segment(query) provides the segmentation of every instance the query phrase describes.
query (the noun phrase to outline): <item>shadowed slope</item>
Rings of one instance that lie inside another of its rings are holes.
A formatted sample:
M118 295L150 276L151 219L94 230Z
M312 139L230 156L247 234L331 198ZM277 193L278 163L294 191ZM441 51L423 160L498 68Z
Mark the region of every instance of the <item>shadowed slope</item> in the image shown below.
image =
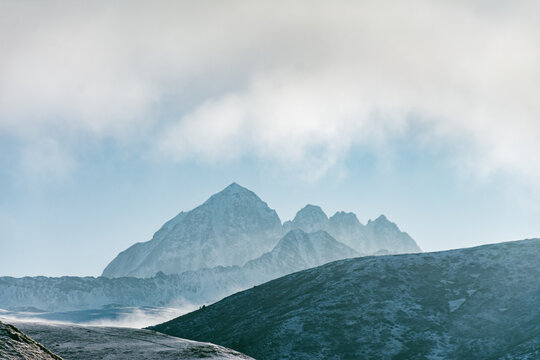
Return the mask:
M372 358L415 359L534 359L540 357L540 240L534 239L444 252L361 258L342 260L286 276L229 297L213 305L154 327L158 331L177 336L216 343L233 348L260 359L349 359Z

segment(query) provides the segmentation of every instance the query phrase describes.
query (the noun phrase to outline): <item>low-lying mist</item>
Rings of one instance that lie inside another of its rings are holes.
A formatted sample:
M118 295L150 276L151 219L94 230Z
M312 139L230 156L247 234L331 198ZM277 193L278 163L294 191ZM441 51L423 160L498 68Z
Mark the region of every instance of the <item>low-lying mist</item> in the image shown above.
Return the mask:
M142 328L164 322L190 312L198 308L198 305L185 303L180 306L168 307L109 307L100 309L60 312L37 312L0 310L0 320L7 323L14 322L37 322L51 324L71 324L87 326L119 327L134 328Z

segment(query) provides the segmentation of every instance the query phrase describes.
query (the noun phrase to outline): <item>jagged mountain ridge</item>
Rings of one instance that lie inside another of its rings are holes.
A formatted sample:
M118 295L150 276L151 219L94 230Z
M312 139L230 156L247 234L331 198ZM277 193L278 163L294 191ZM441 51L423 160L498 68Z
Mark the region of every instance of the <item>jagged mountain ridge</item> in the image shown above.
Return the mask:
M187 337L201 341L209 341L233 348L260 359L354 359L367 358L402 359L540 359L540 238L443 252L356 258L338 261L285 276L226 298L215 304L152 328L170 335Z
M314 214L319 217L319 221L310 221L305 208L300 211L292 222L281 225L278 215L252 192L234 183L221 192L213 196L201 206L189 212L183 212L163 225L150 242L136 244L120 254L103 272L111 277L70 277L52 278L40 277L16 279L8 277L0 278L0 308L17 311L29 308L58 312L98 309L110 305L125 307L143 306L152 307L183 307L186 302L190 304L203 304L213 302L233 293L287 274L338 259L367 255L353 249L365 241L353 231L363 227L352 213L338 213L329 219L319 207L311 206ZM243 251L246 261L234 259L237 248L248 242L245 248L262 241L250 242L262 230L265 245L274 244L273 250L254 258L248 256L254 249ZM239 263L231 266L221 265L199 269L211 258L210 262ZM214 247L216 237L222 240L232 239L233 246L223 250L229 243L222 241ZM401 233L395 225L387 221L392 235ZM281 239L272 240L273 236L284 235L288 228L293 228L293 232ZM222 250L221 258L208 257L203 253L215 254L216 249ZM191 233L194 228L198 230L193 238L194 246L178 247L192 241ZM176 269L181 269L185 266L198 268L176 274ZM325 231L332 231L342 238L340 243ZM308 235L299 230L300 224L314 233ZM116 277L123 273L131 277ZM185 256L189 261L186 266ZM200 222L204 225L196 226Z
M123 277L119 278L67 277L54 278L42 277L28 277L22 278L0 277L0 308L15 310L23 308L34 308L46 311L68 311L99 308L113 304L125 306L179 306L186 302L200 304L213 302L233 293L287 274L340 259L359 256L359 253L334 239L327 233L323 231L308 234L300 230L293 230L286 234L270 252L266 253L242 266L222 266L177 274L167 275L161 272L152 278Z
M337 240L354 249L360 254L417 252L421 251L412 238L383 216L363 226L353 213L338 212L329 219L319 206L308 205L299 211L293 220L282 224L277 214L253 192L234 183L212 196L202 205L188 212L183 212L163 225L150 241L136 244L120 253L103 271L103 276L108 277L132 276L137 277L151 277L160 271L169 274L180 274L185 271L196 270L220 266L243 265L273 248L282 236L292 229L301 229L308 233L324 230Z
M369 220L367 224L363 225L352 212L336 212L330 219L319 206L308 204L298 212L292 221L287 221L284 225L284 229L301 229L307 232L322 230L326 231L337 240L345 244L359 252L365 254L390 254L411 253L422 252L416 243L407 233L400 230L395 223L391 222L383 214L374 220Z

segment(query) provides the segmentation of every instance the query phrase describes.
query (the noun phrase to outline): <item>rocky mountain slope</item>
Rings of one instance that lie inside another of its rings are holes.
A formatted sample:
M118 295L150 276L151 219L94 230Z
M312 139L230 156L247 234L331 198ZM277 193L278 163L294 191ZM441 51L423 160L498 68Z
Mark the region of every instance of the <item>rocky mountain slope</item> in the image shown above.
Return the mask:
M228 346L260 359L532 359L540 359L540 238L443 252L358 258L342 260L282 277L251 289L233 295L215 304L154 327L164 333Z
M391 222L383 215L379 216L375 221L369 220L366 226L361 224L354 213L338 212L329 218L319 206L311 205L307 205L297 213L293 220L284 223L284 229L301 229L307 232L322 230L326 231L337 240L345 244L363 254L389 254L412 253L422 252L421 250L413 239L406 233L401 231L396 224Z
M107 327L88 327L69 325L34 323L26 323L22 322L15 324L28 334L67 359L72 360L119 360L134 359L157 360L188 360L200 359L247 360L251 358L236 351L209 343L202 343L169 336L148 330Z
M58 278L38 277L13 278L9 277L0 277L0 308L12 310L22 310L33 308L45 311L63 311L100 308L113 304L125 306L165 306L172 307L181 306L186 303L203 304L213 302L233 293L284 275L339 259L360 256L356 251L337 241L323 231L308 234L300 230L293 230L286 234L271 251L241 266L218 267L185 272L179 275L167 275L160 273L152 278L62 277ZM65 317L70 314L61 314Z
M62 358L56 355L43 346L26 335L14 326L0 322L0 359L9 360L26 360L30 359L35 360L62 360Z
M267 253L256 259L248 262L242 267L242 272L247 276L253 278L252 285L260 284L274 278L298 271L321 265L335 260L360 256L360 254L351 248L339 242L332 237L325 231L320 231L309 233L297 229L289 232L281 239L271 252Z
M167 274L181 274L182 272L222 266L244 265L248 261L256 258L273 248L282 236L290 230L299 229L308 233L324 230L337 240L363 254L388 253L409 253L421 251L412 238L383 216L371 221L365 226L361 224L353 213L338 212L329 219L319 206L308 205L299 211L293 220L282 225L278 215L252 191L233 183L198 207L188 212L183 212L163 225L150 241L134 245L119 254L103 271L103 276L112 278L125 276L142 277L152 277L159 272Z
M182 212L163 226L150 241L136 244L119 254L103 271L103 276L110 277L132 276L139 277L151 277L160 271L169 274L218 266L242 265L246 262L259 256L272 249L283 233L280 220L275 211L271 209L254 193L234 183L219 193L212 196L202 205L186 213Z

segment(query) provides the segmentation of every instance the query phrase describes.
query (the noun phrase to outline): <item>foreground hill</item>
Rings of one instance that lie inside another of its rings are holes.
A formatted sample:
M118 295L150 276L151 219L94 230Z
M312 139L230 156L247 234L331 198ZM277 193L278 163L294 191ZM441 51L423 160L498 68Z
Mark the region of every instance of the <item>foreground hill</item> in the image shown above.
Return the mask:
M36 277L17 278L0 277L0 308L11 310L19 310L38 309L42 311L64 311L88 309L97 309L113 304L125 306L154 306L181 307L185 304L201 304L213 302L236 292L287 274L340 259L359 256L356 251L337 241L324 231L320 231L308 234L300 230L292 230L283 237L272 250L242 266L219 267L170 275L160 273L152 278L123 278L63 277L58 278ZM71 314L61 314L65 317ZM76 316L81 314L72 313Z
M119 360L134 359L157 360L173 360L214 359L247 360L251 358L236 351L212 344L192 341L169 336L148 330L108 327L87 327L70 325L30 323L21 323L16 326L43 344L53 349L57 353L70 360ZM26 359L42 359L30 357Z
M11 360L26 360L30 359L35 360L63 360L61 358L50 351L42 345L38 343L23 333L14 326L0 322L0 359Z
M540 238L443 252L347 259L288 275L229 297L215 304L154 327L159 332L201 341L208 341L230 347L260 359L360 359L364 358L395 359L540 359Z

